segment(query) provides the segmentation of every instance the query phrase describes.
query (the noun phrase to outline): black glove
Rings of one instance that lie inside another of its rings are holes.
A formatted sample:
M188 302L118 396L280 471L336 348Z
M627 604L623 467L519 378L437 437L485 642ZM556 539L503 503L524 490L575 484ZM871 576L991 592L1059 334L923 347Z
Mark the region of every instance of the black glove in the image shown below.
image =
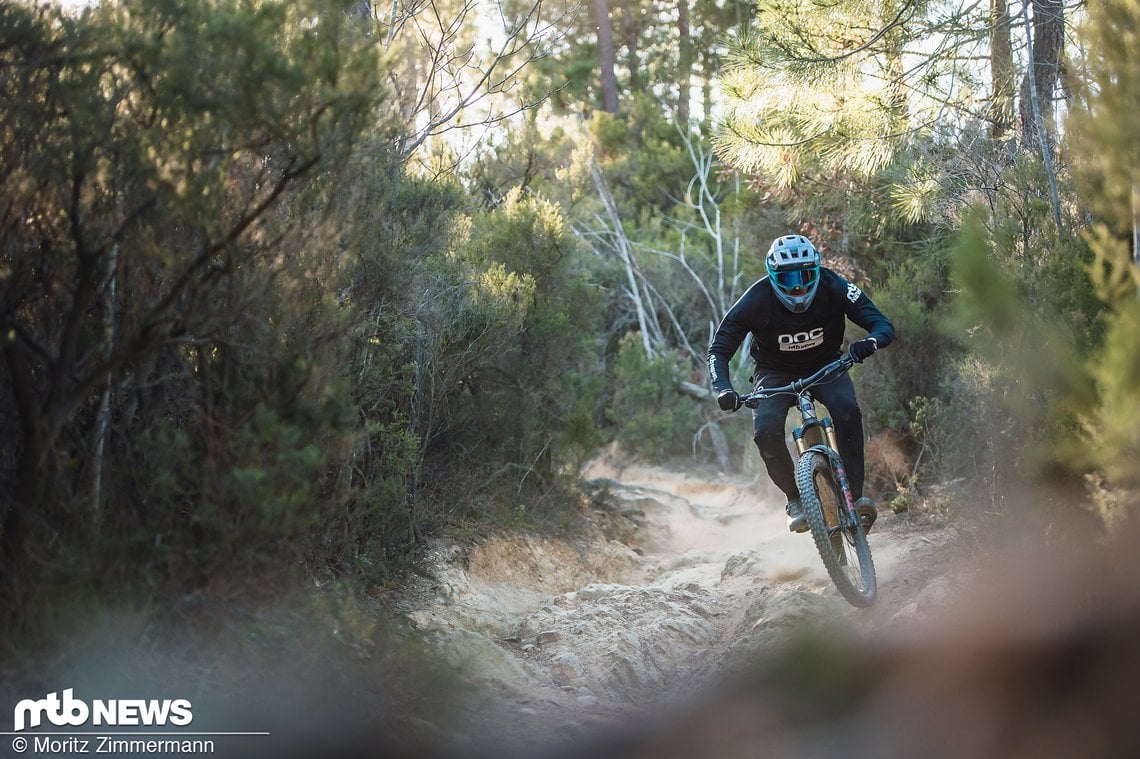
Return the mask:
M717 399L718 404L721 410L726 411L737 411L742 405L741 396L733 389L729 389L723 391L718 394Z
M877 342L875 338L871 337L867 337L854 342L850 345L849 352L850 357L857 363L860 363L874 353L877 349Z

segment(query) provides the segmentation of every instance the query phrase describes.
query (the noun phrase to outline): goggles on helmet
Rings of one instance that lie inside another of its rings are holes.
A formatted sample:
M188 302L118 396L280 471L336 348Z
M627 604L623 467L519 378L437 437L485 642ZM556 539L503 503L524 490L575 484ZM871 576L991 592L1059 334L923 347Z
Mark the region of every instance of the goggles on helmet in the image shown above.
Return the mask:
M802 295L815 283L819 275L819 265L805 268L777 271L770 271L770 276L773 282L782 290L792 295Z

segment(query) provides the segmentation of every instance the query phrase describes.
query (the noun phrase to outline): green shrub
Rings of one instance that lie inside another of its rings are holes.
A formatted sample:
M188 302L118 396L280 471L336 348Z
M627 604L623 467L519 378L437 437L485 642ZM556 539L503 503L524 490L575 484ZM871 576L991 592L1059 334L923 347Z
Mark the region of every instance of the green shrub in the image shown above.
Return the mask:
M1041 253L1036 262L1027 263L1018 250L1003 249L975 215L965 226L954 253L954 281L959 291L954 329L967 352L947 365L941 384L946 406L940 433L946 442L942 464L947 473L962 477L988 491L993 505L1024 487L1024 483L1068 470L1068 441L1077 430L1077 399L1087 394L1088 381L1081 361L1099 317L1096 300L1086 296L1091 287L1087 276L1075 276L1069 263L1049 265L1049 258L1086 260L1079 247L1057 241L1054 247Z
M906 430L912 419L910 404L917 397L936 397L945 365L960 349L958 340L946 326L950 305L945 283L949 270L948 252L943 241L932 241L927 248L893 267L885 283L869 295L897 329L896 342L863 364L854 374L868 428L888 428Z
M693 434L701 427L702 420L698 404L676 392L681 371L676 360L670 356L647 357L637 334L628 332L621 340L613 369L613 397L606 416L617 427L616 437L627 450L653 460L691 454Z
M453 347L437 349L434 360L454 379L436 385L450 411L433 443L459 466L471 466L497 478L510 473L506 480L548 488L600 441L593 421L601 386L597 376L600 318L599 298L581 263L580 252L557 206L514 190L496 210L474 217L469 241L454 252L458 290L464 300L440 312L447 323L442 334Z
M1071 439L1072 445L1063 449L1069 460L1087 476L1096 502L1106 523L1115 526L1124 520L1127 511L1120 505L1136 502L1135 494L1140 492L1140 422L1140 348L1136 339L1140 331L1140 306L1136 294L1140 287L1140 272L1132 262L1128 243L1101 229L1089 236L1096 258L1091 270L1097 289L1110 304L1112 315L1102 342L1086 362L1094 395L1079 409L1080 430Z

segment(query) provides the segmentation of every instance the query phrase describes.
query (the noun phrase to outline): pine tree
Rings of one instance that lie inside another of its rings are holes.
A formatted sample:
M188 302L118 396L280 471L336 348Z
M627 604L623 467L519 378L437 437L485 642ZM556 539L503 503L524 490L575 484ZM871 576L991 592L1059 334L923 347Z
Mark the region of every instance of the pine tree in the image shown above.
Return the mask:
M731 107L717 136L717 148L737 169L760 174L782 188L795 184L805 172L867 176L887 166L930 104L914 102L907 94L911 84L901 60L920 26L913 23L921 8L911 3L867 3L859 0L823 5L800 0L792 3L760 2L753 27L733 41L729 63L723 82Z
M1140 110L1140 62L1134 54L1140 41L1140 7L1127 0L1108 0L1091 8L1081 36L1086 45L1085 72L1067 125L1066 140L1074 155L1084 201L1093 209L1097 223L1086 237L1096 258L1090 271L1098 293L1111 310L1103 346L1090 358L1089 367L1097 392L1097 400L1083 416L1085 445L1080 447L1080 463L1093 469L1094 495L1109 525L1124 518L1126 509L1136 510L1140 488L1140 430L1140 345L1136 338L1140 325L1140 271L1137 265L1140 198L1140 128L1135 117Z

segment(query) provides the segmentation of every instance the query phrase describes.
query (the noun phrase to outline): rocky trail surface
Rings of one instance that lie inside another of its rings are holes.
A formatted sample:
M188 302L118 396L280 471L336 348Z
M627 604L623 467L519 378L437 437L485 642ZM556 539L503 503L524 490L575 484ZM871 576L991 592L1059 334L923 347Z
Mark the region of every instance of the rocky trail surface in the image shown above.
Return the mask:
M436 641L442 654L464 669L481 694L450 729L457 753L535 756L574 751L600 736L652 720L695 699L756 656L763 656L806 622L825 622L868 637L938 607L953 590L952 547L959 541L957 529L883 513L870 538L879 580L879 600L869 611L852 608L835 591L808 536L788 533L780 497L763 478L718 479L651 466L619 466L615 457L601 457L582 473L594 492L590 513L593 532L572 543L548 538L516 536L489 539L470 546L437 546L424 578L404 595L403 611Z

